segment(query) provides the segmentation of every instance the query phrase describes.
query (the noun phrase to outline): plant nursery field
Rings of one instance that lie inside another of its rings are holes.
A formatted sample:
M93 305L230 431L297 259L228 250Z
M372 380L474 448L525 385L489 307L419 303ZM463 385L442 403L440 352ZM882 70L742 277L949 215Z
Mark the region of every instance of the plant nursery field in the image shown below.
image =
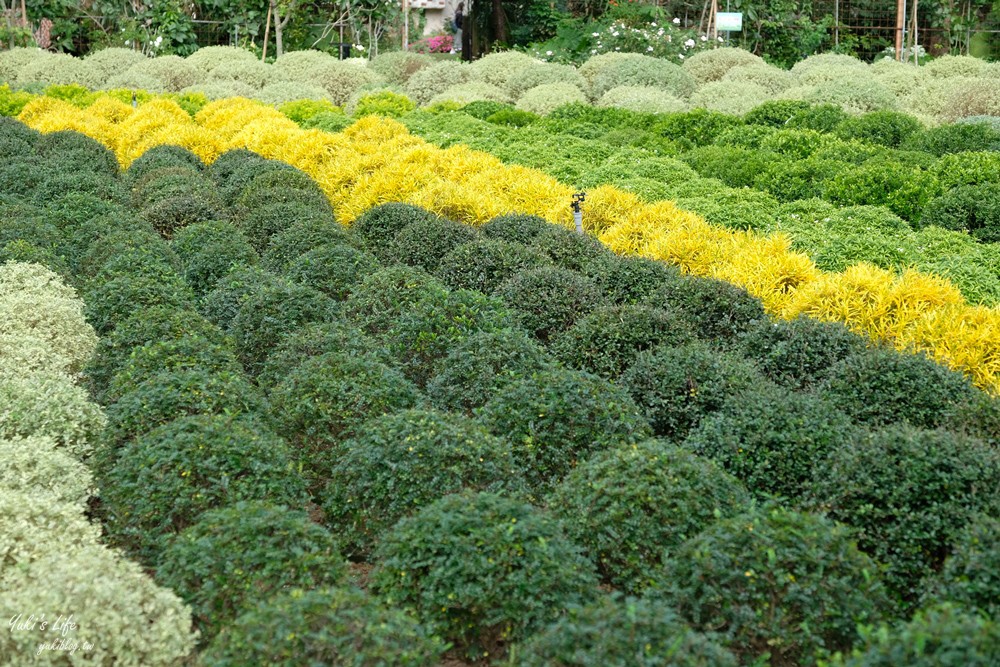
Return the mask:
M1000 177L1000 129L988 103L990 65L947 59L910 83L939 91L939 107L895 91L882 108L856 108L839 67L862 83L905 71L827 57L783 74L812 92L764 95L748 108L710 108L708 87L743 66L761 80L776 73L725 48L671 68L609 58L578 70L501 54L472 65L442 90L445 68L402 53L361 65L329 63L307 52L266 66L221 48L174 60L96 54L80 61L11 51L0 58L0 178L0 600L12 617L0 640L0 663L14 665L414 665L772 667L989 666L1000 664ZM601 101L622 86L646 100L685 77L677 108L627 108ZM538 109L522 102L537 87L569 85L581 96ZM571 196L584 189L584 235L572 230ZM821 97L831 80L844 98Z

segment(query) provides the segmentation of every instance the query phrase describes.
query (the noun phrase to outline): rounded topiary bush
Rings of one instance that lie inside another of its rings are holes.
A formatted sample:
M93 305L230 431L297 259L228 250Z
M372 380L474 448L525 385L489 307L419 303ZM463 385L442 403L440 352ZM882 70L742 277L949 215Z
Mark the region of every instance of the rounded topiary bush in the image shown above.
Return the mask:
M299 452L299 457L307 465L306 475L317 483L323 482L337 459L336 452L345 439L355 434L364 422L375 417L418 406L422 398L418 389L397 371L375 360L353 357L338 352L331 352L308 359L296 367L275 387L270 396L272 413L282 432Z
M347 568L335 537L311 520L305 511L276 506L269 501L238 501L224 508L203 512L195 522L173 538L163 552L156 571L157 581L171 589L191 606L193 619L202 645L206 644L245 610L265 602L275 595L292 588L310 589L341 584L346 577Z
M775 508L763 508L712 523L704 531L674 551L664 567L655 593L662 595L695 630L715 631L745 665L768 656L771 665L813 665L820 650L847 651L858 641L858 626L879 621L886 605L884 590L874 575L878 568L870 558L859 552L848 529L822 517Z
M667 91L681 98L688 98L697 88L697 82L690 74L679 66L666 60L638 54L613 54L617 56L592 73L592 78L588 75L591 71L581 67L581 72L589 81L591 99L600 99L607 91L620 86L653 86ZM588 60L588 65L599 57Z
M627 369L641 352L661 344L668 345L679 345L690 341L695 337L686 320L673 311L638 304L634 305L602 306L581 318L571 327L553 338L550 346L554 355L566 365L611 379L616 378Z
M876 426L905 421L918 427L935 428L955 412L959 404L971 398L976 390L968 378L935 362L922 353L902 353L887 347L875 347L849 356L831 367L827 378L817 389L835 405L856 420Z
M700 84L721 80L731 70L738 67L761 66L765 64L761 58L743 49L726 47L700 51L686 58L683 63L683 69L693 77Z
M77 458L65 451L60 451L55 440L49 437L32 435L25 437L18 436L0 439L0 482L6 493L44 494L53 499L60 505L65 503L82 508L96 491L91 470Z
M543 341L567 329L579 318L601 304L604 299L600 289L593 281L577 272L552 266L533 269L512 277L497 289L496 294L510 307L514 320L522 327Z
M444 296L446 288L435 278L421 270L406 266L393 266L376 271L365 278L352 292L344 304L343 312L346 318L356 324L369 334L377 336L385 334L391 329L402 314L411 310L424 299Z
M221 65L235 63L255 63L259 62L252 51L232 46L203 46L185 58L185 62L209 73L213 71Z
M791 320L777 320L763 319L757 325L746 330L740 340L740 347L748 358L754 359L758 366L770 379L794 389L804 389L814 386L823 380L832 366L852 355L863 352L867 346L866 340L839 322L826 322L812 318L801 316Z
M5 489L0 499L0 508L3 512L3 517L0 521L0 568L6 576L12 570L22 569L52 552L68 555L97 543L101 536L100 528L89 521L84 515L84 506L60 499L58 495L34 489ZM58 525L58 532L52 529Z
M506 214L492 219L482 226L481 230L483 235L488 238L529 245L539 233L548 228L549 224L545 219L538 216L525 214Z
M375 418L365 423L356 436L338 446L339 454L322 498L326 524L337 534L342 536L349 555L366 556L385 533L402 518L410 515L446 495L463 491L519 491L520 474L514 462L509 443L489 434L482 425L466 417L422 409L410 409Z
M938 156L966 151L980 151L985 146L993 145L1000 141L1000 130L983 123L972 124L956 123L926 129L911 135L900 147L906 150L927 152Z
M243 234L230 223L214 221L192 224L182 229L175 234L171 243L171 247L181 261L180 274L197 295L204 295L216 286L219 280L226 275L236 266L255 264L258 260L257 253Z
M919 597L925 577L939 570L955 539L977 512L996 513L1000 503L1000 453L980 441L941 430L929 431L902 425L887 428L857 439L849 445L833 450L816 473L810 494L812 503L833 518L857 529L859 546L886 567L886 581L903 609L909 609Z
M431 630L471 658L493 655L498 643L518 639L556 619L568 604L585 602L594 597L597 584L592 565L563 534L560 524L529 504L488 493L449 495L426 507L412 517L401 520L379 545L378 564L370 584L389 604L413 611Z
M285 271L285 276L295 283L301 284L319 291L334 299L345 300L351 292L364 278L373 273L379 268L378 260L368 252L358 250L347 245L331 243L318 247L303 254L291 261Z
M357 218L350 227L351 232L359 238L363 247L384 262L392 259L393 243L398 233L412 223L421 222L431 225L440 220L438 216L424 209L409 204L397 203L386 203L373 207Z
M322 224L335 220L329 206L318 207L297 199L293 196L291 201L264 202L259 208L241 210L238 219L233 220L234 225L244 233L257 252L263 254L269 246L271 238L288 229L291 225L302 224Z
M439 62L415 72L408 80L406 86L407 95L421 106L425 106L438 94L456 85L468 82L471 78L471 68L461 63L444 61L446 62Z
M714 521L741 513L749 505L749 496L741 484L714 464L664 441L647 440L630 446L622 446L596 454L569 473L547 498L547 504L555 516L563 521L570 538L580 545L596 564L603 580L618 589L638 594L651 584L665 557Z
M220 633L198 658L205 667L231 667L238 665L266 663L275 667L297 667L305 662L364 666L391 665L402 667L433 667L439 664L445 645L404 612L387 607L356 588L326 588L306 591L297 589L281 593L245 612Z
M825 183L823 196L832 203L842 205L884 205L905 220L918 220L924 207L940 191L940 185L935 175L902 163L876 160L849 170L842 171Z
M753 365L733 353L715 350L700 342L677 346L664 345L638 355L634 363L621 377L621 383L642 411L656 435L680 440L706 416L720 409L729 396L749 387L759 381L759 374Z
M74 131L62 130L41 135L35 143L35 149L40 157L47 158L52 169L58 168L67 173L77 167L82 171L116 176L119 172L119 164L113 152L93 138Z
M268 356L256 381L260 387L271 390L297 366L307 359L329 353L337 352L360 356L370 356L375 359L383 360L389 358L384 350L374 343L364 332L347 322L338 319L326 322L309 324L287 335Z
M428 102L428 106L451 103L459 105L463 105L478 101L493 101L503 103L509 103L513 101L502 87L481 81L469 81L450 86L432 97Z
M595 276L598 285L612 303L625 304L633 304L642 302L654 291L663 284L676 278L680 273L676 268L661 261L635 256L620 256L613 259L606 264L603 271Z
M335 315L336 304L326 295L308 286L290 283L280 284L273 286L266 286L250 295L241 305L231 324L231 330L239 357L250 376L255 376L262 370L263 362L283 337L307 324L326 321Z
M596 105L600 107L613 107L641 113L654 113L659 114L686 111L689 105L678 96L659 87L646 85L642 86L626 85L611 88L597 99Z
M919 121L912 116L893 111L878 111L847 119L837 127L836 133L843 139L848 140L854 139L874 143L892 148L898 147L910 137L923 129Z
M535 236L529 245L548 255L556 265L562 268L577 271L589 276L595 276L600 274L616 256L596 239L587 235L582 235L561 226L550 225Z
M989 183L957 187L930 201L923 210L919 224L920 228L934 225L947 229L959 231L967 231L977 240L984 243L993 243L1000 242L1000 184Z
M284 441L252 421L221 415L195 414L170 421L138 438L122 449L117 461L101 477L104 525L112 542L148 564L158 564L171 537L197 522L206 510L227 506L240 500L263 500L292 507L302 507L307 499L304 486Z
M262 256L263 264L271 270L279 273L283 272L291 262L305 253L327 244L344 245L350 244L353 240L344 226L332 219L309 219L292 224L283 230L270 237L267 247Z
M721 467L741 480L758 497L776 496L800 504L803 494L810 486L814 473L821 474L826 455L849 446L861 434L848 417L823 400L808 394L794 392L778 386L763 383L731 395L714 414L707 415L690 433L684 443L685 447L718 463Z
M926 598L931 602L936 598L951 601L964 607L980 609L986 615L996 618L1000 609L1000 520L995 516L981 515L972 520L953 543L953 550L945 562L941 573Z
M744 290L730 283L715 279L681 275L675 279L666 281L649 295L644 304L679 312L693 325L697 334L704 339L724 343L731 341L766 317L761 301Z
M433 404L442 409L470 413L483 405L512 381L549 368L553 361L537 342L519 329L502 329L497 331L486 331L473 334L453 348L436 366L436 371L427 384L427 393Z
M427 219L414 221L399 230L393 239L388 250L389 257L396 262L421 268L429 273L435 273L443 257L457 247L475 241L478 236L473 229L460 223L435 216Z
M913 667L989 667L1000 661L1000 625L990 618L954 605L942 604L920 611L909 622L892 629L883 626L865 634L863 643L847 657L837 655L831 663L831 667L893 667L897 665L907 665Z
M526 90L517 100L516 109L540 115L546 115L562 105L574 103L584 103L588 100L579 86L572 83L559 82L539 85Z
M442 257L435 273L451 289L467 289L489 294L494 292L504 281L526 270L550 263L549 258L537 250L519 243L495 239L479 239L456 247Z
M415 73L434 64L435 60L430 55L403 51L395 51L379 54L369 62L369 67L380 75L391 84L400 85L405 85Z
M737 659L710 636L691 630L667 604L650 599L614 595L603 597L589 605L568 607L566 615L512 650L512 660L523 667L548 667L552 665L579 667L736 667Z
M189 308L194 305L195 298L194 294L185 282L175 274L165 281L161 277L125 276L116 278L86 291L87 317L99 335L104 336L110 332L121 322L140 310L157 306L167 306L177 308Z
M605 380L580 371L553 369L513 381L488 401L479 413L479 417L493 433L510 441L516 461L523 468L534 493L541 494L592 453L617 445L633 443L648 437L652 432L639 409L625 391Z
M693 108L701 108L738 116L747 113L770 97L770 92L764 86L748 81L719 81L704 84L691 96L690 103Z
M222 219L226 217L216 202L211 199L201 197L195 194L173 196L161 199L142 209L140 213L160 235L167 239L171 238L180 230L189 225L197 223Z
M208 77L208 81L235 82L243 83L249 86L256 92L268 84L273 82L277 75L271 65L253 59L248 60L221 62L212 68Z

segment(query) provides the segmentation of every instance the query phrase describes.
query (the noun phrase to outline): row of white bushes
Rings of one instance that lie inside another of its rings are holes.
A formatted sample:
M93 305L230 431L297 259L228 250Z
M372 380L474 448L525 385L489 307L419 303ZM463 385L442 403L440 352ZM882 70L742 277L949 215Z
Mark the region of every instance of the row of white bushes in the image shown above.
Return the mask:
M769 65L749 52L729 47L697 53L681 65L644 55L611 53L595 56L580 67L538 61L520 52L493 53L473 63L435 60L426 55L400 52L382 54L370 62L363 59L341 61L322 52L302 51L285 54L272 65L260 62L253 54L235 47L204 47L185 59L177 56L150 57L119 47L96 52L82 59L26 48L0 53L0 82L21 86L77 83L93 90L126 88L162 92L201 92L210 99L245 96L276 104L298 99L326 99L343 106L361 91L387 89L406 94L421 106L443 101L467 102L484 99L517 104L521 109L543 114L564 103L581 101L642 111L665 112L702 108L740 114L769 99L792 99L835 104L854 114L891 108L911 113L929 125L969 116L1000 115L1000 64L966 56L945 56L920 67L884 59L871 65L845 55L823 54L806 58L788 71Z
M88 499L95 493L92 474L85 463L105 422L104 413L75 382L80 371L96 347L97 337L85 319L82 300L56 274L37 264L10 263L0 266L0 582L0 606L8 615L3 618L10 625L0 633L0 651L4 664L157 666L176 664L194 648L190 609L171 591L158 587L140 567L99 542L100 529L85 516Z

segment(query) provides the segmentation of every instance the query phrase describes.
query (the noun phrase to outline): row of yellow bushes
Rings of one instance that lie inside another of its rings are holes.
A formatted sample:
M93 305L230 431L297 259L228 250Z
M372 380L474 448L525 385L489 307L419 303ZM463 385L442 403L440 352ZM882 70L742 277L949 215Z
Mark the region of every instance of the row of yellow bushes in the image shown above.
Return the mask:
M135 109L107 96L84 110L44 96L27 104L19 119L43 133L71 128L95 138L114 151L123 167L153 146L166 143L184 146L209 163L226 150L242 147L298 167L315 178L327 194L341 222L348 224L370 207L390 200L412 203L469 224L479 224L506 212L532 213L563 224L571 224L570 188L534 169L503 165L497 158L459 146L441 150L412 135L398 122L376 117L363 118L340 135L303 129L272 108L244 99L219 100L203 108L193 119L171 100L157 99ZM998 393L1000 384L1000 311L968 305L955 287L942 278L913 271L897 275L862 263L839 273L820 272L806 255L791 251L789 238L779 235L768 237L713 227L698 216L666 202L645 204L630 194L605 185L589 193L583 214L587 228L617 253L642 255L671 262L694 274L715 277L738 284L761 299L770 313L789 318L802 314L843 323L876 339L891 341L897 348L925 350L939 361L969 374L979 386Z

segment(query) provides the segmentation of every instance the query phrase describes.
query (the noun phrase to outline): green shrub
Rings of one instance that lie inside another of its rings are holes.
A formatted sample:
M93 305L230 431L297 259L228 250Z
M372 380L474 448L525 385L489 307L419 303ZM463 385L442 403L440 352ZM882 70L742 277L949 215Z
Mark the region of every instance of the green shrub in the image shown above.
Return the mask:
M983 77L970 80L968 86L956 86L953 93L947 99L946 106L942 115L941 120L953 122L967 117L984 116L1000 116L1000 88L994 78Z
M666 281L649 295L645 304L681 313L690 321L698 335L706 340L727 343L766 317L761 302L741 288L720 280L682 275L675 279Z
M613 446L634 443L649 436L651 431L640 410L625 391L605 380L581 371L553 369L514 380L493 396L479 412L479 417L493 433L510 441L517 461L536 495L544 493L591 453Z
M502 329L475 333L453 348L446 357L437 364L435 372L427 384L427 392L433 404L441 409L471 414L474 410L482 406L513 381L550 368L552 360L538 344L519 329Z
M246 611L218 635L198 659L207 667L234 667L241 665L266 663L278 667L296 667L304 662L376 667L380 665L392 665L400 667L432 667L439 664L444 645L404 612L386 607L357 588L297 590L282 593Z
M291 263L303 254L328 244L342 245L349 244L353 241L345 227L333 219L308 219L288 226L287 228L270 237L267 247L262 256L264 266L278 273L283 273Z
M661 114L665 113L682 112L688 110L688 104L679 97L656 86L643 85L639 86L630 85L612 87L597 99L596 105L602 107L611 107L624 109L636 112Z
M371 115L377 115L392 118L399 118L411 112L416 108L416 104L404 95L388 91L382 91L362 95L352 110L348 102L348 110L355 119Z
M985 615L995 618L1000 608L1000 542L1000 521L995 517L983 515L974 518L953 542L952 552L945 561L942 571L924 598L927 603L937 599L947 600L971 609L978 609Z
M252 59L234 60L219 63L212 68L208 76L208 81L235 82L246 84L256 91L275 81L276 73L271 65Z
M211 372L197 368L162 371L136 385L116 402L108 407L108 426L105 432L104 452L100 455L106 460L113 461L118 454L116 450L127 442L179 417L202 414L207 415L220 414L258 418L266 415L264 402L258 391L240 374L225 372Z
M435 274L452 289L467 289L489 294L495 291L503 282L524 271L550 263L549 258L533 248L517 243L496 239L479 239L457 246L441 258Z
M372 86L385 83L382 77L373 70L347 62L332 59L321 64L311 66L301 73L293 73L275 63L276 69L293 80L320 86L325 89L333 103L343 107L352 93L366 86Z
M274 64L282 77L295 80L307 80L312 68L336 61L336 57L325 52L313 50L299 50L287 52L277 58Z
M808 108L798 112L787 121L787 125L792 128L822 132L832 132L845 120L849 118L849 114L838 105L830 104L811 104Z
M764 62L761 58L745 50L737 48L722 47L697 52L684 60L683 67L699 84L703 84L723 79L725 75L733 69L738 67L755 66L763 66Z
M706 415L687 437L684 446L697 454L710 458L745 484L759 498L775 496L797 504L808 488L814 473L821 474L822 463L828 454L848 446L860 432L847 416L822 399L806 393L797 393L785 388L764 383L753 387L744 385L739 392L728 396L713 414Z
M771 94L764 86L748 81L718 81L702 85L691 97L690 103L693 108L701 108L733 115L742 115L750 111L768 98Z
M399 232L412 223L421 222L428 226L442 220L438 216L424 209L412 205L393 202L379 205L369 209L355 220L350 228L352 233L359 238L363 247L384 262L392 260L393 243Z
M760 104L744 115L744 121L749 125L760 125L778 128L782 128L797 114L810 109L809 103L801 100L768 100Z
M618 306L601 306L576 321L570 328L551 339L551 350L558 359L569 366L611 379L615 379L630 367L640 353L661 344L668 345L679 345L687 342L695 337L687 321L676 312L639 304Z
M212 182L204 178L200 168L188 166L174 166L156 167L154 162L148 171L131 178L126 177L126 183L131 183L131 205L138 209L143 209L173 197L198 196L218 206L220 203L218 193Z
M590 81L590 95L592 99L598 99L611 89L621 86L651 86L660 88L681 98L688 98L697 89L697 81L684 69L669 61L638 54L623 54L597 72ZM581 73L588 77L581 68Z
M705 530L673 552L664 566L658 591L695 630L716 631L744 665L768 659L770 665L814 665L820 651L849 650L858 639L858 626L879 621L886 605L884 590L875 576L877 566L870 558L859 552L848 529L820 516L767 507L712 523Z
M272 238L295 225L315 225L335 221L329 206L317 207L301 201L281 201L273 203L265 203L258 208L241 211L238 219L234 220L234 225L244 233L256 251L261 254L265 253Z
M841 323L827 322L801 316L791 320L762 320L755 326L748 329L740 339L740 346L748 358L753 359L761 370L772 380L793 389L807 389L820 383L833 365L854 354L863 353L866 347L866 341Z
M181 261L180 274L197 295L203 296L214 288L220 279L227 275L234 267L255 264L259 256L243 234L228 222L205 222L190 225L179 231L172 240L171 246Z
M578 85L570 83L549 83L536 86L525 91L517 100L517 109L540 115L546 115L562 105L576 102L585 103L586 97Z
M104 336L134 313L146 308L157 306L171 306L177 308L190 308L194 303L194 294L179 276L174 275L165 282L154 278L125 276L116 278L87 291L84 296L87 303L87 317L99 335Z
M375 544L401 519L447 495L464 491L518 491L520 476L508 443L489 434L482 425L466 417L412 408L369 420L356 436L340 444L322 501L326 522L336 534L342 535L350 556L368 556Z
M974 395L975 389L968 378L937 363L922 353L901 353L889 348L872 348L847 357L830 368L828 377L819 387L820 391L841 409L858 421L876 426L905 421L918 427L935 428L956 411L957 406Z
M450 102L462 106L475 101L486 100L507 103L512 101L510 97L501 87L480 81L470 81L450 86L429 99L428 105L432 106Z
M66 130L42 134L35 143L35 148L39 156L46 160L51 169L61 169L65 174L77 170L88 173L118 175L119 167L117 160L111 151L94 139L74 131Z
M111 541L148 565L163 564L164 551L173 536L196 523L207 510L225 507L242 500L259 500L301 508L307 499L302 480L295 471L288 449L281 439L250 421L223 415L195 414L168 421L128 444L101 478L104 524ZM211 609L216 614L224 609ZM204 594L209 595L213 585Z
M995 513L1000 505L1000 453L978 440L944 431L919 430L906 424L886 428L833 451L815 475L810 501L833 518L857 529L859 546L886 567L885 579L903 610L908 610L918 599L924 587L924 579L940 569L958 535L978 512Z
M228 331L243 304L256 293L266 289L275 289L288 284L276 274L256 266L237 266L219 280L214 288L203 296L197 309L211 322L222 329Z
M461 111L466 114L480 120L485 120L497 113L513 111L512 105L488 100L473 101L463 106Z
M123 558L115 551L93 543L70 553L58 550L50 551L25 567L5 570L4 585L0 594L0 604L9 609L55 609L74 610L63 629L73 634L62 635L54 627L59 614L45 613L49 625L33 624L30 630L4 632L0 638L0 652L10 657L35 656L30 663L44 667L53 667L74 661L95 663L103 659L114 664L139 664L151 667L167 667L184 662L193 650L196 637L191 631L190 609L169 590L158 587L139 565ZM67 649L42 651L39 647L50 646L78 646L72 654ZM84 644L96 647L86 651Z
M765 171L774 156L746 148L711 145L694 148L681 156L682 160L694 169L702 176L708 178L717 178L727 185L734 188L751 187L760 173Z
M599 287L591 280L574 271L556 267L539 267L516 275L500 286L496 293L508 306L516 323L544 342L570 327L575 321L601 304L604 299Z
M192 615L202 645L207 644L245 610L266 602L270 598L286 589L297 588L309 589L340 584L346 579L347 569L336 540L329 532L313 522L304 511L275 506L268 502L240 500L223 508L202 512L196 522L175 536L164 550L156 571L157 581L170 588L192 607Z
M635 304L641 302L665 282L675 279L679 273L676 268L663 262L635 256L619 256L608 262L603 272L596 276L597 283L610 301L619 304Z
M206 167L199 157L189 150L179 146L166 144L153 147L131 162L128 168L122 175L122 181L129 188L134 187L143 181L149 175L162 169L179 168L201 171Z
M283 172L296 170L289 165L279 161L264 159L253 153L247 155L237 150L228 152L219 158L210 168L211 173L218 186L219 191L226 205L233 206L257 178L276 171ZM224 161L222 165L217 165L220 160ZM305 188L304 183L299 184Z
M700 109L696 109L688 112L665 114L650 130L677 140L685 140L694 145L706 145L712 143L717 135L723 131L743 124L739 118L722 113Z
M488 238L506 241L513 243L529 244L543 231L548 228L550 223L538 216L523 214L508 214L493 218L481 228L482 234Z
M395 236L388 249L389 256L397 262L421 268L429 273L435 273L443 257L456 247L475 241L478 236L473 229L460 223L435 216L427 219L414 221L402 228Z
M434 59L429 55L403 51L395 51L379 54L369 62L369 67L391 84L405 85L415 73L434 64Z
M104 83L109 88L122 88L145 89L151 92L178 92L185 88L204 82L207 76L205 72L177 55L167 55L144 60L132 66L121 75L113 77ZM150 89L143 85L131 85L135 83L143 83L151 78L160 84Z
M307 324L329 320L336 312L336 303L326 295L308 286L290 283L280 283L276 285L265 286L249 295L239 308L230 328L240 360L249 375L255 376L261 371L265 360L281 339Z
M418 406L423 401L419 390L397 371L373 359L354 357L337 352L329 352L305 360L288 373L270 394L272 415L284 434L299 453L299 457L306 465L306 474L313 481L324 482L336 460L335 453L344 439L354 436L365 422L375 417Z
M596 582L592 566L564 536L558 523L530 505L490 493L450 495L424 508L414 516L401 520L378 547L379 566L372 575L372 587L391 604L413 611L429 628L469 657L487 657L498 642L520 639L558 617L567 604L586 602L594 597Z
M196 195L182 195L162 199L143 209L140 214L165 238L169 239L185 226L197 223L219 220L225 217L219 206L210 199L203 198Z
M613 595L602 597L590 605L569 607L565 616L511 650L511 662L526 667L545 667L558 664L568 667L698 667L737 667L736 659L710 636L691 631L669 606L649 599Z
M272 99L268 100L273 105L280 104L279 111L301 126L307 121L322 113L336 113L341 110L326 98L325 92L315 86L316 92L322 95L306 94L288 98L279 104L278 99L285 96L284 92L293 90L287 86L294 86L296 91L307 93L312 93L314 87L302 84L285 83L271 84L262 91L261 96L265 98L271 90ZM282 91L281 95L276 94L278 90Z
M664 558L717 519L734 516L747 508L750 498L740 483L710 462L663 441L647 440L637 444L619 447L598 453L568 474L546 500L554 515L563 521L570 539L582 546L595 563L604 582L631 593L640 593L654 581Z
M412 310L419 302L434 297L443 297L446 291L444 286L435 278L421 270L412 267L396 265L376 271L363 279L360 285L353 290L344 304L343 311L346 318L355 323L367 333L376 336L385 334L394 326L401 315Z
M31 84L60 85L68 85L73 84L92 89L98 87L101 83L101 76L91 67L87 61L75 58L68 54L46 52L44 56L36 58L25 64L20 70L17 76L16 83L20 86Z
M580 272L589 276L598 275L615 256L595 238L557 225L549 225L535 236L530 243L532 247L548 255L558 267Z
M902 143L901 147L907 150L928 152L938 156L942 156L947 154L981 150L985 146L996 144L1000 139L1000 131L985 124L961 124L955 123L922 130L911 135Z
M994 243L1000 241L1000 183L988 183L978 185L960 186L946 192L941 196L930 201L924 209L919 223L919 227L934 225L947 229L959 231L967 231L977 240L984 243Z
M952 605L938 605L917 613L909 623L890 629L885 626L863 633L864 643L847 658L838 656L830 663L831 667L891 667L904 664L913 667L988 667L1000 661L1000 626L990 618L974 614Z
M993 183L1000 181L1000 153L993 151L980 151L944 155L933 165L933 171L939 180L942 188L946 190L963 185L971 185Z
M219 187L224 189L234 177L240 177L244 170L250 171L256 168L260 168L264 165L268 165L269 161L256 153L245 149L230 149L219 156L208 168L208 172ZM232 203L231 199L226 199L227 205ZM234 195L238 194L237 190Z
M354 288L367 276L379 269L378 260L369 253L357 250L347 245L329 243L304 253L290 263L284 274L292 281L317 290L334 299L345 300Z
M425 297L409 310L403 312L385 335L385 343L390 353L406 376L420 387L425 387L438 363L458 345L475 333L497 331L509 327L511 323L511 314L499 299L466 290L433 293Z
M855 139L894 148L898 147L906 141L911 136L922 130L922 125L914 117L894 111L876 111L861 116L847 119L837 127L836 134L846 140Z
M235 63L255 63L259 62L252 51L232 46L202 46L184 59L186 63L208 73L223 65L229 65Z
M356 356L367 356L382 361L388 359L388 354L358 328L339 319L325 322L309 324L285 336L267 358L256 380L261 388L271 389L281 382L295 367L307 359L328 353L341 352Z
M879 161L865 164L853 169L842 171L826 183L823 196L833 203L841 205L884 205L905 220L917 220L926 204L938 193L940 186L938 179L932 174L897 162Z
M445 61L439 62L419 70L412 75L407 82L406 87L407 95L421 106L426 106L437 95L454 86L465 83L471 80L471 68L461 63Z
M666 344L637 356L635 362L621 378L621 384L628 391L652 427L654 434L679 441L706 416L720 409L729 396L749 387L759 380L759 375L753 365L732 353L717 351L699 342L675 347Z

